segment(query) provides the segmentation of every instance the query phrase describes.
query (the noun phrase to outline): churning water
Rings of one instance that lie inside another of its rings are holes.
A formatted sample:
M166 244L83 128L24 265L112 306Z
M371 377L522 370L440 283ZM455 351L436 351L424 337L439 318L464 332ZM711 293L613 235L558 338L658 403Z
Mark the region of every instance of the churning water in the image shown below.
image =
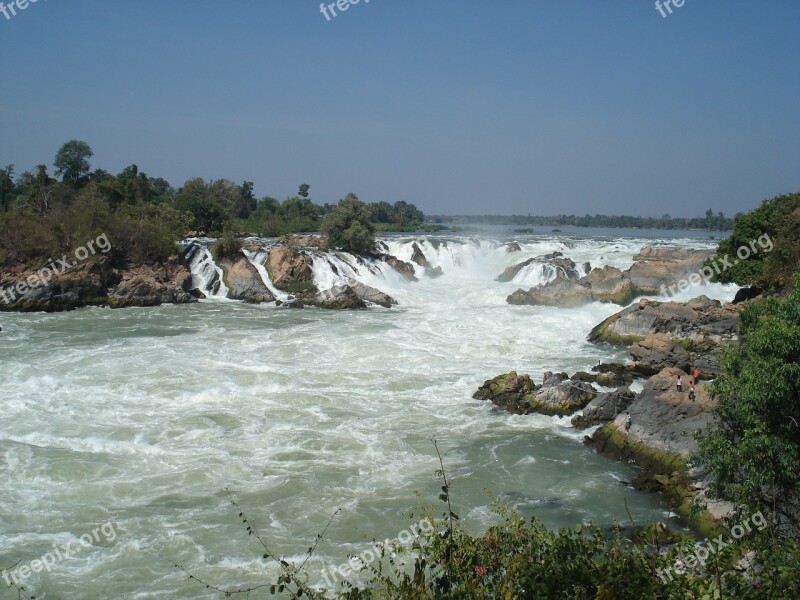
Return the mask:
M415 522L408 514L419 505L416 490L433 503L439 494L433 438L440 440L457 512L476 534L494 522L489 492L554 527L590 520L601 525L627 520L625 503L639 523L665 517L656 497L637 493L625 484L632 472L587 450L567 419L508 415L470 397L483 380L514 369L541 380L542 372L587 370L600 360L625 359L624 353L586 343L589 329L620 307L598 304L572 309L507 305L505 298L513 290L545 281L554 274L539 266L523 270L511 284L494 281L507 265L558 249L579 264L629 266L640 247L667 240L573 236L574 249L546 236L521 238L522 252L508 254L500 243L451 236L443 243L425 240L420 245L433 266L441 266L445 276L409 283L383 266L365 266L345 254L315 259L315 280L322 288L349 274L394 296L399 306L351 312L287 309L211 299L194 305L114 310L88 309L58 314L5 314L0 335L0 474L0 567L29 562L68 542L76 551L23 582L40 598L219 598L188 579L175 563L220 586L265 582L274 572L244 528L224 489L229 487L276 553L300 558L335 510L342 509L307 566L316 581L323 566L337 565L369 548L372 539L392 538ZM389 252L407 260L411 257L411 238L389 238ZM733 289L712 285L686 294L731 299ZM100 535L84 545L79 539L112 522L114 536ZM710 242L679 238L668 243L688 247L712 247ZM216 268L204 254L202 268L211 275ZM261 265L266 254L255 252L248 257ZM16 598L16 592L2 590L0 597Z

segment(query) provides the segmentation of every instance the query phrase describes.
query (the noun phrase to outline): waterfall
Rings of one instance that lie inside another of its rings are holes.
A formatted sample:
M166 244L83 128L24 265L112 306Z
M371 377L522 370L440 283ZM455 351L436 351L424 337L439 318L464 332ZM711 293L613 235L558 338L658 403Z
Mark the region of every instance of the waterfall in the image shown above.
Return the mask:
M262 249L254 252L253 251L243 250L243 254L258 272L264 284L277 300L284 302L288 301L288 294L280 290L275 286L270 277L265 265L269 253L268 250Z
M224 275L222 270L215 262L208 247L198 241L190 241L185 251L185 257L192 275L192 289L198 289L207 299L227 299L228 289L224 282Z

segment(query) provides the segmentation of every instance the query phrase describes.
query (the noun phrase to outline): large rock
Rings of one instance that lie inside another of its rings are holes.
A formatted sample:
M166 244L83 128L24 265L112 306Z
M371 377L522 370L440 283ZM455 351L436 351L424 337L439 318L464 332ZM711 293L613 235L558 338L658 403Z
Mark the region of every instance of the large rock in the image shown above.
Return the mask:
M613 422L613 428L629 442L639 443L665 454L685 458L697 450L697 444L694 438L695 433L706 429L712 420L712 413L715 403L707 393L703 384L696 387L696 401L689 400L689 374L679 368L667 368L646 381L642 390L628 408L632 422L631 430L626 433L624 428L626 416L621 413ZM680 374L684 382L684 391L678 393L675 382Z
M191 284L191 275L187 269L174 259L165 265L143 266L122 272L119 284L109 291L109 305L113 307L140 306L155 306L167 303L177 304L195 302L196 298L187 292Z
M629 350L634 360L634 370L644 375L652 375L660 372L669 367L676 367L688 371L692 370L692 358L690 354L685 348L665 334L649 334L645 339L632 345Z
M387 294L377 289L349 277L347 281L348 286L354 291L359 298L367 302L388 308L397 304L396 300Z
M573 417L571 422L574 427L582 429L586 428L606 422L612 421L615 417L628 408L635 398L636 394L626 387L621 387L612 392L599 394L583 409L582 413Z
M663 333L675 340L684 340L688 350L704 351L725 341L736 339L736 333L740 322L738 314L739 307L731 304L722 305L717 301L701 296L685 303L673 302L659 302L644 299L613 315L594 328L589 335L589 341L625 345L629 345L643 340L648 334Z
M53 312L73 309L86 306L110 306L114 308L129 306L152 306L164 303L187 303L197 301L188 291L192 277L182 262L175 256L163 264L137 266L122 270L113 269L105 256L95 260L75 265L45 281L34 279L36 270L22 270L12 274L3 274L0 288L0 310Z
M395 256L383 254L380 259L401 275L408 281L418 281L415 275L415 271L414 266L410 263L403 261Z
M544 285L533 288L527 291L519 290L507 298L509 303L518 304L575 306L594 301L615 303L621 305L629 304L637 296L659 293L692 274L698 273L706 259L713 255L713 251L645 247L635 257L636 263L629 269L625 271L609 266L589 270L587 274L574 283L570 282L571 277L558 277Z
M557 275L561 275L563 279L574 280L578 280L580 276L575 264L571 259L564 257L562 252L554 252L550 254L538 256L531 258L506 268L502 274L495 279L500 282L510 282L516 277L518 273L531 264L535 263L548 264L556 269Z
M217 265L223 270L223 280L229 290L228 297L232 299L241 300L253 303L271 302L275 300L274 296L265 285L258 272L243 254L233 259L229 258L222 259Z
M426 269L431 266L425 255L420 248L416 242L412 242L412 254L411 261Z
M345 284L341 285L337 285L329 289L320 291L315 295L311 297L303 299L303 303L325 309L340 310L344 310L363 309L367 307L365 302L351 286Z
M712 413L715 403L702 384L696 387L696 401L690 400L688 394L689 385L684 385L684 392L677 392L675 383L679 374L688 383L688 374L677 368L668 368L649 379L627 410L631 418L630 431L625 430L626 413L621 413L612 421L597 430L589 441L597 450L608 457L633 463L640 472L632 482L636 489L664 493L674 511L691 520L703 530L702 536L710 533L709 524L730 514L733 508L729 503L712 500L706 494L711 478L701 466L688 469L687 460L697 449L695 434L706 429L713 419ZM710 520L697 520L694 508L697 501L705 505Z
M313 261L311 256L291 247L278 245L271 248L266 262L266 266L272 282L278 289L301 296L314 295L318 291L313 281Z
M546 373L542 385L535 385L528 375L518 375L515 371L486 381L475 393L473 397L477 399L490 400L497 406L514 414L527 414L536 413L560 416L570 414L584 407L596 394L596 390L587 383L568 379L565 374L556 374Z
M290 234L284 236L279 239L279 243L288 246L298 248L310 248L317 249L321 247L326 240L322 236L310 234Z

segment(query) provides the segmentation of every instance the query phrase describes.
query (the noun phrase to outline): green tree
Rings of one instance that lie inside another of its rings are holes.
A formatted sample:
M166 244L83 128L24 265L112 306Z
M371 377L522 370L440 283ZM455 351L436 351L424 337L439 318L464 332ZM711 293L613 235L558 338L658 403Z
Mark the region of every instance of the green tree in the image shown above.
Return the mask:
M299 186L299 188L298 195L302 198L308 198L309 194L310 186L309 184L304 183Z
M179 211L191 213L192 217L191 225L195 230L206 233L220 233L228 227L234 216L234 210L241 197L240 187L227 180L220 180L207 183L202 178L195 178L186 182L176 195L173 206Z
M86 142L74 139L63 144L57 153L54 162L55 170L56 175L62 176L62 181L77 186L81 181L90 171L90 166L89 159L93 156L93 152L90 147Z
M800 244L796 233L800 225L800 192L776 197L762 202L760 206L745 215L737 215L731 235L720 242L717 252L717 257L708 261L710 265L716 260L726 259L732 264L715 277L716 281L741 285L753 285L766 289L778 289L792 285L792 275L800 265ZM751 243L766 235L771 242L774 248L756 246L759 252L752 252ZM737 257L737 252L744 248L750 248L747 258Z
M731 501L749 511L759 509L774 510L798 532L800 523L800 275L796 275L794 292L787 298L767 298L742 308L739 342L724 351L721 362L724 372L712 385L712 393L719 403L715 411L716 421L707 432L699 436L699 450L697 462L707 465L715 479L714 490L720 497Z
M373 251L375 244L375 235L374 228L370 220L370 212L367 206L358 199L356 195L351 193L339 203L335 209L324 217L322 231L328 235L328 246L356 254L365 254Z
M11 194L14 188L14 183L13 179L14 175L14 164L10 164L0 170L0 210L7 211L11 201Z

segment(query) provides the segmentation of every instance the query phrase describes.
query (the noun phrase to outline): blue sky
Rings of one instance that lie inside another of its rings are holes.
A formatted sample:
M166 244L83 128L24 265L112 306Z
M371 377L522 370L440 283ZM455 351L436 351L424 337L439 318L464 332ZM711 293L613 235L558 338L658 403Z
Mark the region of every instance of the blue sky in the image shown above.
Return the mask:
M87 141L96 152L91 165L116 173L133 162L150 175L166 177L176 188L190 177L255 181L256 194L284 198L308 181L315 202L333 202L353 191L366 201L412 201L428 213L615 214L695 216L709 208L729 214L750 209L765 197L800 190L800 7L798 0L688 0L664 19L651 0L364 0L327 22L315 0L39 0L7 21L0 13L0 49L4 63L0 99L0 164L15 163L18 172L52 160L60 144L73 137Z

